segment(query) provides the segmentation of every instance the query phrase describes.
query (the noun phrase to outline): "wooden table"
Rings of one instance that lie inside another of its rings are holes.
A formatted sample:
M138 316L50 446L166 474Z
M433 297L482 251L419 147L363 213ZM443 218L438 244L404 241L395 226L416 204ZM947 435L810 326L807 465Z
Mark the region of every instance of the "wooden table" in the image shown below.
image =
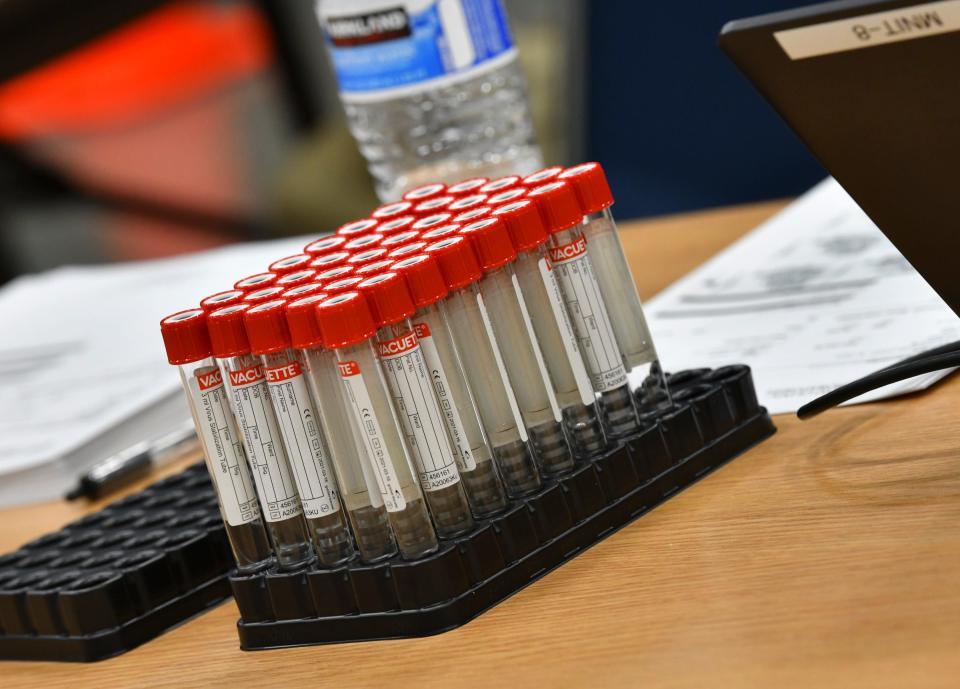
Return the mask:
M246 653L239 651L234 626L238 613L232 601L118 658L92 664L0 663L0 687L225 686L271 689L278 687L584 687L897 687L956 687L960 682L960 443L954 428L960 396L960 379L952 379L927 392L899 400L841 409L803 424L788 416L777 416L778 435L464 627L432 638ZM650 296L780 208L779 202L631 223L624 236L643 295ZM1 511L0 549L8 550L81 514L83 507L58 503Z

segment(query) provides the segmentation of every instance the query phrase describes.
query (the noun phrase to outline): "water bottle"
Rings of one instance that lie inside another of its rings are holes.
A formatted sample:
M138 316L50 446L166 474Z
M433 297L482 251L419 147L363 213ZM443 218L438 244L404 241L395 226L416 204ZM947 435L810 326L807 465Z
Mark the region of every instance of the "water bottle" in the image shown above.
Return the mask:
M536 144L526 96L525 85L501 0L318 0L317 11L337 78L349 126L366 160L381 200L395 201L408 189L435 181L454 182L469 176L526 175L543 167L542 155Z

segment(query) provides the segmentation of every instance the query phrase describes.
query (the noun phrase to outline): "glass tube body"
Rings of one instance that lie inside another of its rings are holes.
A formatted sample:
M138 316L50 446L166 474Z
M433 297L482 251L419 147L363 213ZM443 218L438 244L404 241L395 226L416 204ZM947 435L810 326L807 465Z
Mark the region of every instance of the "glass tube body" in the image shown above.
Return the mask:
M556 279L564 298L570 320L579 341L581 353L594 389L600 396L601 421L607 434L612 437L623 437L637 431L639 427L636 404L628 383L626 370L596 278L586 241L579 226L551 234L549 241L549 255Z
M178 366L188 404L202 449L206 466L211 477L230 546L239 571L246 573L266 568L274 561L267 537L253 480L233 414L228 393L223 383L222 373L211 356L202 360Z
M544 472L550 474L563 473L573 468L573 457L566 440L555 398L551 399L552 385L534 334L525 317L525 305L519 292L512 266L507 265L486 273L478 283L497 345L531 441L536 456Z
M639 389L640 400L646 405L669 402L669 393L653 339L647 325L643 308L611 211L607 208L600 212L585 216L583 229L598 282L626 368L634 376L642 379Z
M339 374L343 383L349 411L357 421L400 552L406 559L414 559L436 551L438 543L412 463L400 431L399 423L391 403L386 383L380 370L376 352L370 339L335 350Z
M354 558L355 550L344 511L341 507L337 479L333 466L324 429L304 375L304 366L300 353L289 349L259 356L263 364L274 413L277 419L281 439L291 467L311 540L319 562L327 566L336 566Z
M392 556L397 550L393 534L374 474L368 460L365 445L353 415L348 413L342 385L337 372L336 357L332 351L316 348L301 350L306 376L327 433L328 447L337 473L341 500L348 514L361 558L366 562L375 562Z
M493 452L484 432L478 411L458 356L442 305L438 303L428 305L418 310L412 320L427 365L429 378L433 386L446 426L451 444L457 457L458 468L473 512L477 517L487 517L503 509L507 504L505 491L493 458Z
M436 398L422 351L411 320L405 319L394 324L380 327L376 334L376 344L382 369L400 426L403 430L438 534L445 537L455 536L472 528L473 520L459 474L455 452L450 443L445 423Z
M296 569L312 560L312 550L291 469L279 436L279 431L266 384L263 365L251 353L237 356L217 359L226 385L230 391L233 408L254 479L266 526L279 568L285 570Z
M515 497L535 491L541 487L539 471L528 445L528 436L499 353L480 305L482 301L478 285L474 283L451 292L443 302L460 361L469 380L480 417L493 449L496 461L508 493Z
M556 397L572 448L578 457L589 457L603 452L608 446L598 415L592 385L581 357L577 340L564 305L562 295L549 264L545 245L519 253L513 267L548 371L553 384Z

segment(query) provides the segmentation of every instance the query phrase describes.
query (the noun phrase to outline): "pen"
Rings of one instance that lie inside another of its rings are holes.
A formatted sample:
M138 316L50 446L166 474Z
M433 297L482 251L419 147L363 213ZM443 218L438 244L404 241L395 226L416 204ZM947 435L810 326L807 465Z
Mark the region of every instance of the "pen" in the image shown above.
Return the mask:
M66 494L66 499L73 500L83 497L89 500L95 500L115 491L146 475L150 469L168 459L183 453L189 448L196 446L198 442L193 422L189 421L172 431L155 439L140 442L98 463L88 472L79 479L77 485Z

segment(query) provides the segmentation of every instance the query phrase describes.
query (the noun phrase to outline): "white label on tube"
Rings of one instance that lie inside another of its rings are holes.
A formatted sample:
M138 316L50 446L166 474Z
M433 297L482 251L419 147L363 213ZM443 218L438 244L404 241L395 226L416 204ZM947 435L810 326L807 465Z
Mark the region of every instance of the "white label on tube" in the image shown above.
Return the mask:
M197 413L198 431L203 437L208 466L215 484L224 516L229 525L236 526L248 523L260 518L260 509L255 490L240 440L236 436L227 394L223 384L222 374L218 368L210 367L196 370L189 382L189 391Z
M295 360L280 366L266 368L267 383L290 464L294 474L305 517L312 519L336 513L340 508L332 466L310 397L300 364Z
M458 467L460 471L473 471L477 466L457 408L450 394L451 388L430 328L426 322L414 323L415 330L428 368L429 374L439 406L457 453Z
M432 491L455 485L460 479L453 450L450 446L444 421L434 395L426 364L416 335L413 330L404 330L389 339L377 342L377 347L387 382L404 432L407 437L420 477L420 481L425 490Z
M566 354L583 404L588 406L594 402L594 392L577 343L577 339L565 307L562 294L555 278L551 265L545 257L541 257L538 262L540 272L550 303L553 314L559 329Z
M347 407L354 414L369 455L383 502L388 512L399 512L407 507L401 488L402 484L396 474L385 443L380 421L377 417L358 363L354 361L340 361L337 367L345 386Z
M521 311L522 317L528 338L531 343L538 368L546 390L549 403L556 422L561 422L561 415L553 388L553 383L549 376L542 354L538 340L533 329L532 323L515 273L511 273L511 280L516 298Z
M479 308L487 335L490 341L500 377L507 395L512 413L520 436L523 441L527 442L528 438L525 427L514 392L508 378L501 354L484 301L478 291L476 295Z
M301 506L293 477L278 445L279 433L271 405L262 364L257 364L250 367L229 372L230 386L233 393L234 406L244 437L247 454L267 521L274 522L285 520L302 514Z
M626 371L592 267L584 237L578 233L574 239L565 245L549 248L549 256L566 304L566 308L579 341L581 353L590 375L594 390L602 393L619 387L627 382Z

